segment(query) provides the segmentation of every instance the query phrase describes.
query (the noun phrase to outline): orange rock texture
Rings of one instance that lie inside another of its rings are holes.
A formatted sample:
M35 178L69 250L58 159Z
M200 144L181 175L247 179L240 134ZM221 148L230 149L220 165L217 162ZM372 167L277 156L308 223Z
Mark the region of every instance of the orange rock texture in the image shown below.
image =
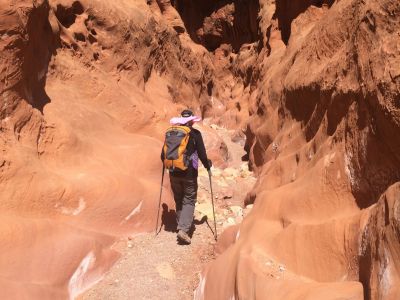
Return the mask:
M153 229L155 225L161 172L160 154L162 133L169 118L186 106L197 107L198 113L208 103L207 84L211 77L212 70L203 55L183 46L175 30L155 14L145 1L32 1L0 1L0 102L0 148L0 287L2 296L8 299L63 299L74 296L99 278L117 258L118 254L109 248L116 238L137 232Z
M243 222L222 236L217 259L206 267L194 296L198 299L400 299L400 2L391 0L220 0L114 0L0 0L0 289L7 299L72 299L99 279L119 256L111 247L116 239L138 232L151 231L155 227L161 168L159 158L163 132L169 119L188 106L208 121L236 131L231 140L246 138L246 159L259 178L243 202L255 205ZM210 131L205 136L214 160L222 167L227 166L229 155L223 142Z
M252 167L259 175L255 188L247 195L246 203L254 203L254 208L239 228L234 242L207 268L197 292L197 299L396 299L400 296L400 251L399 218L400 196L398 187L400 164L400 88L400 3L396 1L364 1L352 0L330 1L260 1L260 42L240 51L236 60L250 52L256 61L250 65L249 113L246 147Z

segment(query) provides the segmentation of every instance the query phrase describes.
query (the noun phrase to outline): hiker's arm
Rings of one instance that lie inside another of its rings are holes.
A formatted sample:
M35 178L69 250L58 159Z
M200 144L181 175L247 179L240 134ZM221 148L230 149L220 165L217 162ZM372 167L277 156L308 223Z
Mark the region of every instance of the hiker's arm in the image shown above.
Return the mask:
M199 158L201 161L204 167L209 170L211 167L209 163L205 147L203 139L201 133L199 133L195 135L195 141L198 154Z
M161 150L161 161L164 162L164 150L163 152L164 146Z

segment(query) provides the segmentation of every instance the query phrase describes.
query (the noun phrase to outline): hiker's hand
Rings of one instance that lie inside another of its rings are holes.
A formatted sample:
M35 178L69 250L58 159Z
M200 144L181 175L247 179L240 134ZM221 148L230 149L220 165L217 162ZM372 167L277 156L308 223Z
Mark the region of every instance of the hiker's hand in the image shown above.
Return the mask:
M211 169L209 169L207 170L210 177L212 177L212 173Z
M212 166L212 162L209 158L208 161L208 165L210 169Z

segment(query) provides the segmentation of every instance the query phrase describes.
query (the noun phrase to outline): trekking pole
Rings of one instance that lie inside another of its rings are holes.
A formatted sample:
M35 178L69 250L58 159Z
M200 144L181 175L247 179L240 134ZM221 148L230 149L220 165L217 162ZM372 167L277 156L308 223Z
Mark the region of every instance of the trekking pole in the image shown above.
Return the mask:
M211 174L209 170L208 174L209 174L210 187L211 193L212 205L213 211L214 223L215 233L215 237L214 235L216 242L217 240L217 234L216 219L215 214L214 203L213 198L214 200L212 185L212 183Z
M157 217L156 224L155 232L155 236L157 236L158 225L159 217L161 202L162 193L163 185L164 176L165 168L163 163L162 175L160 191L159 201Z

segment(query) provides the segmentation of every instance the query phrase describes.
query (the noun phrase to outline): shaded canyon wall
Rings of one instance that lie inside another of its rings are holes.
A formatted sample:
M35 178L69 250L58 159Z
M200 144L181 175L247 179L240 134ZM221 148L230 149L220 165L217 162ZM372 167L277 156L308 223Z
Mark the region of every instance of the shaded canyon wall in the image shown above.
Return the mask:
M247 74L236 72L238 83L243 84L250 116L246 132L249 163L259 176L257 184L244 201L254 205L253 211L237 229L236 239L217 260L209 265L204 273L196 295L197 299L394 299L400 298L400 270L399 266L400 240L399 231L400 109L400 2L386 0L374 1L342 0L338 1L260 1L259 22L259 41L243 46L231 65L240 64ZM252 63L248 64L242 57L252 56Z

